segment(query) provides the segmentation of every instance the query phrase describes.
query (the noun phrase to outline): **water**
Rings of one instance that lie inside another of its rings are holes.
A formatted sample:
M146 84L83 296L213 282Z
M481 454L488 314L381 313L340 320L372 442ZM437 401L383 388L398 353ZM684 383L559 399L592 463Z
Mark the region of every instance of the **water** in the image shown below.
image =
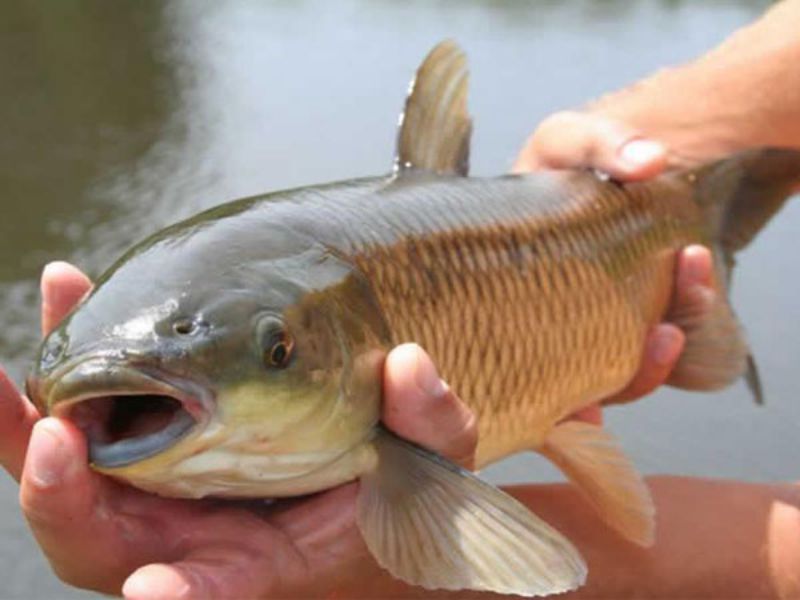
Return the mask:
M575 105L634 80L659 67L696 56L760 13L768 2L592 1L362 1L109 3L100 0L65 3L3 3L0 7L0 118L0 186L4 216L0 225L0 357L18 381L33 353L38 325L35 305L38 273L47 261L65 257L96 276L114 256L150 231L221 201L274 189L387 171L390 165L395 123L408 78L422 56L441 38L455 37L469 53L472 67L471 109L476 121L472 161L474 173L487 175L506 172L523 140L539 120L556 109ZM800 345L796 239L800 233L800 205L791 206L739 263L734 298L761 365L768 401L767 408L755 408L743 387L704 396L665 390L640 403L609 412L609 424L645 471L763 480L798 477L800 415L792 372ZM1 508L0 578L3 598L88 597L58 583L32 541L17 508L15 483L5 476L0 481ZM558 476L540 460L533 456L515 458L489 470L494 481L534 481Z

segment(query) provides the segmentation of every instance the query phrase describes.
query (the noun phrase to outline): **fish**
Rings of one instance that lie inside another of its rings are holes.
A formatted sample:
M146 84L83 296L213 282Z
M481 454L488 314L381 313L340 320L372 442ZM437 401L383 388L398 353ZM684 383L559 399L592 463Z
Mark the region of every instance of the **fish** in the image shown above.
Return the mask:
M640 366L647 330L664 318L672 299L677 252L687 244L703 244L713 249L715 301L704 313L673 316L686 334L686 346L672 379L691 391L719 389L745 376L757 401L764 395L744 332L727 298L734 258L781 207L800 179L800 151L776 148L751 149L695 168L670 171L646 182L620 183L586 169L481 177L468 176L472 122L467 109L467 57L455 42L443 41L430 52L415 74L400 121L395 162L389 174L275 192L222 204L154 234L119 257L66 319L44 339L25 386L42 412L74 421L87 437L91 467L145 491L170 497L272 498L305 495L358 479L357 524L373 558L395 578L428 589L480 590L540 597L578 588L586 581L587 564L571 541L508 494L444 458L392 434L380 424L383 363L391 347L413 341L426 349L451 387L476 414L479 432L476 462L478 468L518 452L535 450L553 462L580 490L610 531L647 548L655 538L655 509L646 484L612 433L569 416L626 387Z

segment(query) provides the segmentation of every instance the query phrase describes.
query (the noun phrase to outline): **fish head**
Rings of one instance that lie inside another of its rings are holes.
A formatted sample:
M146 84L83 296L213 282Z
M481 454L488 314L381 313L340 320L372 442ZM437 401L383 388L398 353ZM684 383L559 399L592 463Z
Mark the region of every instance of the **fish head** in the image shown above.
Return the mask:
M158 493L177 496L231 495L236 496L292 495L330 486L329 478L353 478L350 473L312 477L368 439L379 417L382 367L389 337L367 283L348 262L325 248L279 230L272 231L271 242L237 248L213 243L229 236L194 230L155 238L122 259L100 279L91 293L43 342L35 368L27 381L29 395L44 413L72 420L87 436L90 462L96 469Z

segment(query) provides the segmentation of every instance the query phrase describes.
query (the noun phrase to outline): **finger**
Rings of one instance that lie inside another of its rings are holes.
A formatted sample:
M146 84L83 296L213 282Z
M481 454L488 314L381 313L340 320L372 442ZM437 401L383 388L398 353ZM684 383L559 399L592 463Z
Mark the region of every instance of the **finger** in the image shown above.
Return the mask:
M578 411L572 415L571 419L582 421L594 425L599 426L603 426L603 415L601 406L598 404L594 404Z
M46 335L56 326L82 298L91 287L91 281L84 273L69 263L63 262L52 262L45 266L42 275L40 284L42 299L42 332Z
M355 578L380 576L381 571L370 557L356 525L355 508L356 484L349 484L301 501L271 516L268 523L246 519L236 520L226 517L224 533L226 540L194 546L180 561L149 564L136 570L123 584L123 595L130 600L151 600L191 598L325 597L334 589L348 584L357 590L360 582Z
M513 169L514 173L546 168L564 169L569 168L593 168L604 172L616 179L624 181L640 180L655 176L665 168L667 163L666 149L660 143L643 138L637 131L621 123L590 113L571 111L564 111L551 116L542 123L526 143Z
M683 249L678 256L678 264L677 268L675 301L678 305L691 298L690 290L697 286L712 287L713 260L711 252L708 248L698 245L692 245Z
M404 344L393 349L387 357L384 376L384 399L382 420L390 429L399 435L467 467L472 466L477 443L477 422L474 414L450 389L440 378L429 356L416 344Z
M21 474L29 439L34 425L39 418L39 414L33 405L22 395L3 369L0 367L0 464L18 481Z
M265 547L248 547L244 545L219 545L199 548L187 554L186 558L177 562L148 564L134 571L123 584L122 593L127 600L184 600L247 598L263 597L276 587L279 580L290 574L285 571L285 558ZM307 573L309 579L313 573Z
M201 582L195 582L195 577L190 569L183 568L181 565L151 564L140 568L127 578L122 588L122 594L128 600L166 600L173 599L178 600L195 598L199 600L208 597L208 593L200 593Z
M641 365L637 373L627 387L619 393L603 402L605 403L622 403L637 399L648 394L665 382L674 368L682 352L685 341L685 336L679 328L671 324L663 323L656 326L649 332L645 345L645 349Z
M104 491L102 477L90 471L87 462L87 448L82 434L69 423L52 418L44 418L34 426L21 482L20 503L23 511L39 544L49 559L56 573L66 582L76 586L117 593L124 576L130 572L121 543L125 543L114 514L102 500Z
M697 328L707 318L717 301L717 291L712 283L713 273L711 251L701 246L689 246L681 253L678 260L678 271L676 277L676 285L672 303L666 317L668 321L678 324L683 328Z

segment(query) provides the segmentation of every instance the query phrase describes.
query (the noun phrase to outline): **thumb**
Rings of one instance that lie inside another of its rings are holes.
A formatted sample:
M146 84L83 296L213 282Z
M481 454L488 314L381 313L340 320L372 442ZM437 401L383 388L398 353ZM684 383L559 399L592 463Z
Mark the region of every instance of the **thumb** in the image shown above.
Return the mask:
M429 356L417 344L404 344L393 349L387 357L384 376L384 402L382 419L386 426L400 436L438 453L468 468L472 467L477 441L477 424L475 416L469 409L440 378Z
M256 588L247 581L249 570L246 566L254 561L245 555L233 555L235 550L222 548L204 552L175 563L154 563L138 568L125 582L121 591L126 600L186 600L233 597L255 597L261 590Z
M612 178L623 181L640 180L655 176L665 168L667 161L666 150L662 144L643 138L639 132L623 123L594 114L574 111L563 111L552 115L543 121L527 141L512 170L517 173L540 169L592 168L609 174Z
M280 554L265 544L260 547L231 542L198 547L188 552L182 560L169 563L153 563L140 567L129 576L122 587L122 595L128 600L191 600L237 598L256 598L268 595L291 568Z
M39 544L60 578L70 584L106 592L118 589L124 567L123 552L118 538L119 532L107 506L100 497L102 478L88 469L86 444L82 434L70 423L53 418L46 418L37 422L33 429L21 481L20 502L24 514Z
M87 276L75 266L65 262L50 262L43 270L40 284L42 299L42 330L45 335L56 327L61 320L71 311L91 287L91 282Z

